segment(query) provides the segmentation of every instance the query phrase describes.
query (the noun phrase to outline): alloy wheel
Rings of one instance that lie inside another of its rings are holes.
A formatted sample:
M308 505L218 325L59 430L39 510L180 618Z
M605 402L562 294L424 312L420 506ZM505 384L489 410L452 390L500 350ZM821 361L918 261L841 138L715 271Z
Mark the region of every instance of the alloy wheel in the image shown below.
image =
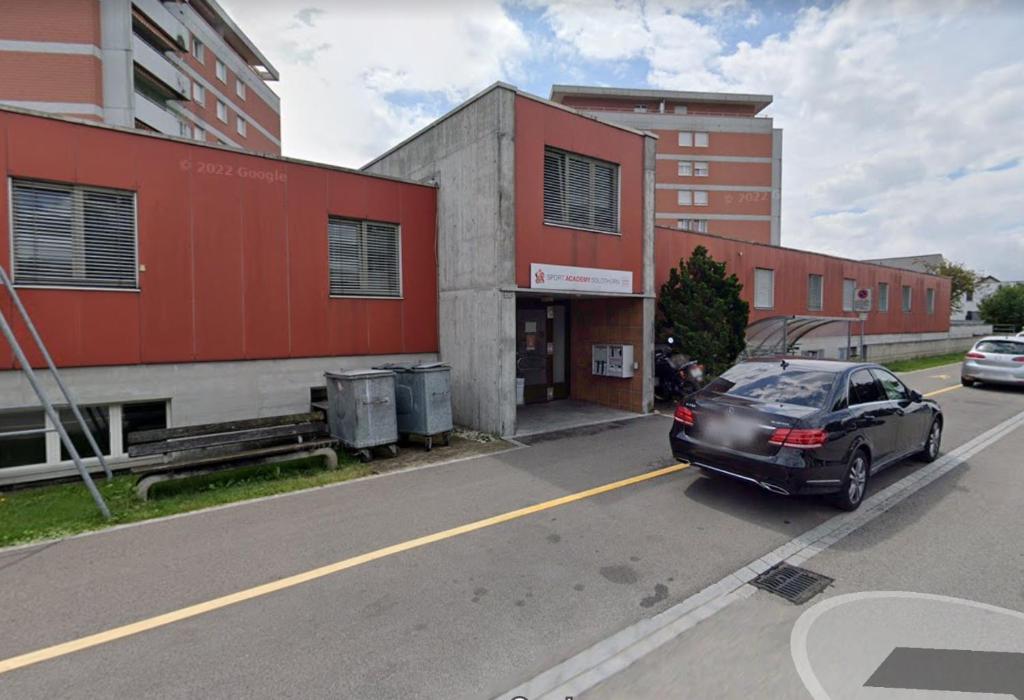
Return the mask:
M938 454L941 437L941 427L938 422L934 422L929 435L927 449L928 455L930 459L935 459Z
M858 454L854 459L850 468L848 484L848 498L851 504L859 503L863 497L866 486L867 476L867 467L865 458L862 454Z

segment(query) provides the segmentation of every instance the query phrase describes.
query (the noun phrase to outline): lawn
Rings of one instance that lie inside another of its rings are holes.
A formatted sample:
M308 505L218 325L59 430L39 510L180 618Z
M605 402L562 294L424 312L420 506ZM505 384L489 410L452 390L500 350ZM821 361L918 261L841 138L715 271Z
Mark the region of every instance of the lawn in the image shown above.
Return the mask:
M129 523L254 498L325 485L368 475L374 471L373 464L361 464L342 454L336 470L324 469L322 457L308 458L259 467L249 467L153 486L150 501L140 501L134 492L135 477L128 474L116 476L108 482L103 476L96 477L96 483L113 514L110 522L103 519L81 481L0 492L0 547L37 540L55 538L123 523Z
M963 360L965 352L957 352L948 354L894 361L881 363L890 370L897 372L905 372L931 368L960 362Z

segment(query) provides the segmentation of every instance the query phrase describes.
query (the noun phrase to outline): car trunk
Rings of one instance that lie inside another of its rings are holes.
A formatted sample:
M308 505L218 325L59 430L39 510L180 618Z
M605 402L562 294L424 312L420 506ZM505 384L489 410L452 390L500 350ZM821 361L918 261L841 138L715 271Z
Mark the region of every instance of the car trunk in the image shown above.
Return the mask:
M746 398L720 394L711 394L704 396L698 394L692 405L694 425L686 428L687 435L696 440L711 446L721 447L756 456L773 456L781 448L768 442L777 428L798 427L801 419L815 413L820 409L790 404L757 402Z

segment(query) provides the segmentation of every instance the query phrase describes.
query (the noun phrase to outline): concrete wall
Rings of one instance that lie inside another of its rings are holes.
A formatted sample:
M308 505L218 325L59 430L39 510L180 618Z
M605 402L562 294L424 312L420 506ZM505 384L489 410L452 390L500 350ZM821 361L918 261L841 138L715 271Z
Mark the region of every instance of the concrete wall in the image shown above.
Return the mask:
M514 146L515 91L498 84L364 167L369 172L435 182L439 187L437 204L438 234L439 327L441 360L452 365L453 416L457 423L496 434L513 434L515 427L515 295L499 289L514 287L515 239L514 193L515 177Z
M967 351L978 338L990 334L992 327L982 324L952 326L947 333L899 333L866 335L867 360L878 362L954 353ZM810 334L802 339L799 344L800 351L821 350L826 358L840 358L840 350L846 343L846 335L833 335L834 331L823 329L816 334ZM850 341L852 346L859 347L860 339L857 324L853 324Z

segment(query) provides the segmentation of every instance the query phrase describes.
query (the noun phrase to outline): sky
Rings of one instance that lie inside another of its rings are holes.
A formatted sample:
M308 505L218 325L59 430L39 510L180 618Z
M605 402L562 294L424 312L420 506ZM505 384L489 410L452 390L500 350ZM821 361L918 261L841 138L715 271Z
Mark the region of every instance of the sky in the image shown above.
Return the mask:
M808 3L780 0L338 0L220 0L281 73L280 82L270 84L282 101L282 142L284 155L356 168L497 80L546 98L553 83L763 93L775 96L766 112L783 131L782 245L858 258L939 253L1001 279L1024 279L1024 4L1016 0L860 0Z

